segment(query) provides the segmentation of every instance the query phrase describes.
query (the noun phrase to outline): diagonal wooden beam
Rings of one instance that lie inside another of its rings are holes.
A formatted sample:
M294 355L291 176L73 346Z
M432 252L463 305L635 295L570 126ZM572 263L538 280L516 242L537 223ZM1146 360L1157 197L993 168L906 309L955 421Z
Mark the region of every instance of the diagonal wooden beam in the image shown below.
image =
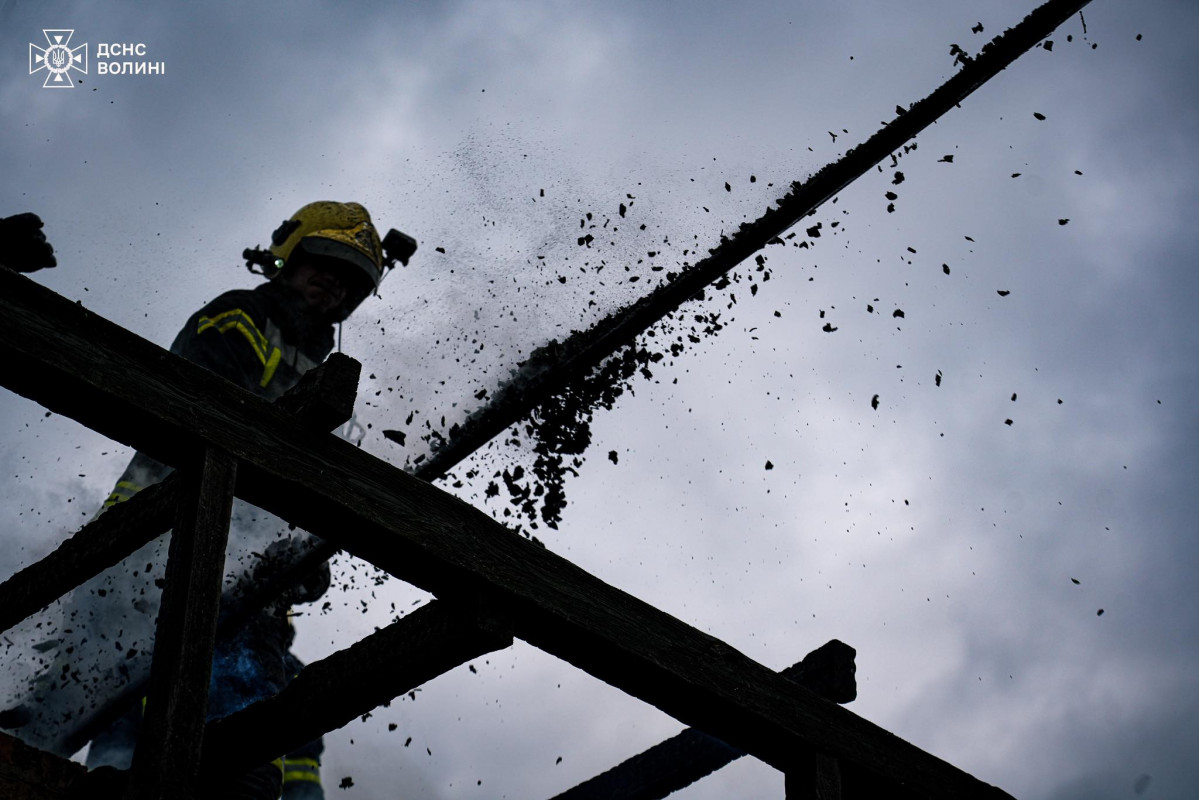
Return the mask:
M280 694L254 704L230 716L210 723L205 735L201 770L207 781L239 773L283 755L330 731L470 660L513 644L511 626L477 605L436 600L395 623L326 658L308 665Z
M688 729L624 761L618 765L555 796L552 800L658 800L703 778L744 756L745 752L694 728ZM846 703L856 698L855 649L837 640L832 640L806 656L803 660L778 673L831 702Z
M237 495L440 597L480 592L505 604L518 637L787 772L801 753L821 753L917 788L932 797L1006 797L1000 791L841 708L825 702L721 642L603 582L561 558L511 532L483 512L333 436L297 429L285 412L93 314L16 273L0 269L0 363L7 365L0 382L37 402L176 467L201 446L218 447L239 461Z
M170 528L178 500L178 481L174 475L164 481L139 493L128 501L117 504L87 524L46 557L19 571L0 584L0 631L5 631L45 607L76 587L115 565Z
M533 408L581 377L691 299L701 295L707 286L758 252L934 122L1021 56L1089 2L1085 0L1049 0L1029 14L1025 19L990 42L956 74L867 139L805 180L793 182L788 193L756 220L743 224L730 236L724 237L709 254L639 300L612 313L586 331L578 332L522 365L520 381L511 383L495 394L487 405L467 419L455 435L423 464L419 475L431 481L528 414Z

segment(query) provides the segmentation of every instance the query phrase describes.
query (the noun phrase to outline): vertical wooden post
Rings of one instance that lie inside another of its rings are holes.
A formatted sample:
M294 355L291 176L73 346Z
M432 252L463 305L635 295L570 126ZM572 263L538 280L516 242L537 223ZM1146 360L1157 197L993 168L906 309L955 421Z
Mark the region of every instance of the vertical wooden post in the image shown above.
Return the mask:
M787 772L785 780L786 800L841 800L842 796L841 778L838 760L819 754L812 754Z
M205 448L192 467L182 470L183 484L169 549L161 606L158 618L150 682L143 725L134 758L126 800L190 800L195 797L201 745L206 717L212 656L221 591L221 583L238 461L226 453L210 446Z

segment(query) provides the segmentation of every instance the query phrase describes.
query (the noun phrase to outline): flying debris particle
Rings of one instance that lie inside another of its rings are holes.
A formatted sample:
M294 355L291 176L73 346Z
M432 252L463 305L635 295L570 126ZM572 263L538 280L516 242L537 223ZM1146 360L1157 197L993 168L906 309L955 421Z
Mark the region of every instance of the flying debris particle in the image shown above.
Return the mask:
M1046 119L1045 115L1039 112L1034 112L1033 115L1037 120L1042 121Z
M351 787L355 784L351 776L347 776L342 778L339 784L339 789L346 789Z
M769 471L773 469L774 467L773 463L769 460L768 459L765 463L765 470Z
M937 161L940 163L953 163L954 157L952 154L947 154Z
M1097 616L1101 616L1105 613L1104 609L1101 608L1097 610Z
M903 310L898 308L893 311L893 318L904 318L905 314Z
M818 238L821 236L820 231L821 226L822 228L822 223L817 223L817 225L811 227L806 229L806 233L809 238Z
M1069 218L1059 218L1058 221L1059 226L1063 226L1065 225L1070 221Z
M445 248L440 246L435 248L435 251L442 254L445 254L446 252Z
M896 171L893 177L892 184L896 185L900 184L906 179L901 171Z
M1073 173L1080 176L1084 174L1079 170L1075 169Z
M750 183L755 183L757 179L756 176L751 174L749 179Z
M595 240L592 234L587 234L584 236L578 238L577 242L579 246L590 246L591 242Z
M563 756L558 756L555 762L555 765L560 764L561 764L563 760Z
M1013 178L1017 178L1019 177L1023 174L1019 172L1015 172L1017 173L1012 173L1010 177Z
M405 446L406 433L398 430L387 429L382 431L384 438L397 443L401 446Z
M1043 48L1047 51L1052 51L1054 43L1053 40L1047 40L1042 44Z
M978 22L976 25L971 28L972 34L977 34L983 32L984 28L982 23Z
M975 240L971 237L967 235L968 236L964 236L965 241L975 242Z
M871 405L872 409L877 410L879 403L879 394L874 394L871 401Z
M1010 398L1013 403L1017 400L1017 393L1013 393Z
M830 323L826 323L822 328L823 331L830 333L835 331L839 329Z
M398 728L398 724L393 722L388 724L388 730L389 732L393 732Z
M951 273L950 267L946 264L943 263L942 268L943 272L947 275Z
M1080 585L1080 580L1072 577L1070 580L1075 585Z
M941 370L938 370L935 376L934 380L937 387L941 386L942 378L942 374Z
M1013 425L1013 420L1010 418L1006 419L1005 418L1004 424L1009 426Z
M885 192L885 198L891 201L897 200L898 195L891 191Z
M618 452L614 450L608 452L608 459L614 464L618 464Z
M626 216L627 207L624 203L620 203L618 211L619 211L619 216L623 218Z
M1138 33L1135 38L1137 42L1142 40L1142 34ZM1149 776L1143 776L1147 778Z
M731 186L727 181L724 185L726 192L731 192Z
M997 294L1002 297L1006 297L1006 296L1010 295L1010 290L997 290Z
M412 741L412 737L410 735L408 738L407 736L405 743L404 742L404 747L409 747Z

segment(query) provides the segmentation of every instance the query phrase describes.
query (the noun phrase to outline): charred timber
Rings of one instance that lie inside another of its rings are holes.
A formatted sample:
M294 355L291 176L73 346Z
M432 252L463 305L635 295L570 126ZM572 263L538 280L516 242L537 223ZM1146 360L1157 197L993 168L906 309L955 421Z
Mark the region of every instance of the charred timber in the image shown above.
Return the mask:
M275 759L470 660L513 644L511 625L478 605L437 600L344 650L305 667L280 694L254 704L230 716L210 723L204 739L202 771L207 779L241 772Z
M197 797L201 745L206 716L212 659L221 594L222 578L237 471L237 460L219 448L209 446L192 464L185 465L180 474L180 499L170 542L161 603L157 621L150 681L142 727L133 759L131 783L126 796L129 800L190 800Z
M118 563L170 528L178 498L177 477L169 476L166 480L139 493L128 501L118 504L86 525L46 557L16 573L0 585L0 631L5 631L45 607L76 587Z
M483 512L333 436L299 428L285 411L150 343L11 271L0 269L0 382L52 411L69 416L170 466L183 467L204 448L216 447L238 460L237 495L416 586L446 598L481 593L497 599L511 615L516 636L786 772L802 753L817 753L859 766L935 797L1007 797L1001 792L844 709L820 699L716 639L603 582L578 567L515 534Z
M37 749L6 733L0 733L0 796L8 800L73 800L79 796L76 791L86 777L86 768L82 765Z
M744 262L844 188L934 122L1044 38L1069 17L1081 10L1090 0L1049 0L1012 28L990 42L954 76L837 161L826 166L804 182L794 182L789 192L754 222L742 224L735 234L725 238L704 258L635 303L613 313L590 328L548 348L521 366L520 380L497 393L490 404L465 421L460 430L415 473L427 481L437 479L548 398L561 391L700 293L724 274Z
M554 800L659 800L722 768L747 753L693 727L556 796ZM855 649L837 640L832 640L806 656L802 661L783 670L779 674L831 702L845 704L856 698Z

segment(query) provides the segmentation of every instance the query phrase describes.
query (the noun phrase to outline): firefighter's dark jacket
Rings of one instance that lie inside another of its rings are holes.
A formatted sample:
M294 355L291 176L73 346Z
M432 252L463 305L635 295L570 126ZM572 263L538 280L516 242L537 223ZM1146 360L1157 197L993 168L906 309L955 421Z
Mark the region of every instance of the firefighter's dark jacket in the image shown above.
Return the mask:
M299 294L284 284L274 282L261 285L252 290L237 290L224 293L192 315L172 343L170 351L203 366L260 397L273 400L297 383L302 374L322 362L333 348L333 325L310 311ZM249 624L238 638L240 646L266 650L263 654L272 663L286 651L292 638L285 616L288 604L311 602L322 595L330 582L327 568ZM104 507L124 501L142 489L165 478L172 469L138 452L119 480ZM220 668L214 662L214 678ZM219 649L215 661L222 660Z
M202 366L263 398L274 400L297 383L302 374L319 364L327 357L333 346L333 326L309 313L298 294L284 285L268 282L252 290L236 290L224 293L191 316L170 347L170 351ZM123 501L147 486L161 481L172 470L138 452L104 507Z

